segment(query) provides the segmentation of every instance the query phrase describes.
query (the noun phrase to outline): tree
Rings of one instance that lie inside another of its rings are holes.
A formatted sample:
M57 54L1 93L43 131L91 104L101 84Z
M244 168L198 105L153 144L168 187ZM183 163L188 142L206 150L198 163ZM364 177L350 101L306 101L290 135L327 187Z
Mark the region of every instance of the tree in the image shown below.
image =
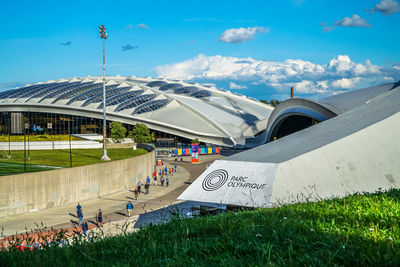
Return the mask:
M261 98L260 102L266 104L270 105L274 107L276 107L280 102L280 100L276 99L271 99L270 101L262 99Z
M134 138L135 142L142 143L149 143L154 142L155 138L153 133L150 133L150 131L146 125L141 123L139 123L135 125L135 126L129 133L128 137L133 138Z
M200 142L198 138L196 138L190 142L193 144L194 143L200 144Z
M121 142L121 139L125 138L127 130L123 125L122 123L118 122L112 122L111 127L111 138L112 138L114 142Z

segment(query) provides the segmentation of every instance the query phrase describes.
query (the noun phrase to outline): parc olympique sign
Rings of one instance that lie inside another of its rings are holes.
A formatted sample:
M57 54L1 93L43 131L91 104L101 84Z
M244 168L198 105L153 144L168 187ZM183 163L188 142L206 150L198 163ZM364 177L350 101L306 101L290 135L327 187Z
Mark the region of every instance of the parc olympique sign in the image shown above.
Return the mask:
M270 201L274 176L273 174L276 172L277 164L269 164L253 162L231 161L217 160L207 170L182 193L179 199L199 201L224 204L230 204L242 206L265 207Z

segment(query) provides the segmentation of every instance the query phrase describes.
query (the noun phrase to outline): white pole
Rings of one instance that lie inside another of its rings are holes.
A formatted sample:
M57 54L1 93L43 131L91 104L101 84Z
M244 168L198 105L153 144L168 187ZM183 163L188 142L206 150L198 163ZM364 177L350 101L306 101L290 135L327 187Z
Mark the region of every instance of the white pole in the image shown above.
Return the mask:
M102 160L106 161L110 160L110 159L107 154L106 136L107 132L106 125L106 100L105 81L105 39L106 38L102 37L103 41L103 145L104 153L101 159Z

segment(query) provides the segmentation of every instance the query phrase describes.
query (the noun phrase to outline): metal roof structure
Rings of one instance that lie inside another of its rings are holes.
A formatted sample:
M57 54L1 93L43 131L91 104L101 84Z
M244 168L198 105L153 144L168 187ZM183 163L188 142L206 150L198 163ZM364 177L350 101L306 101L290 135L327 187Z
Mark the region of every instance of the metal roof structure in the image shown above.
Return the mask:
M370 192L400 187L400 111L400 83L393 83L354 91L316 101L301 99L292 99L285 101L276 108L270 118L269 127L276 125L276 120L285 115L285 111L291 110L300 114L311 114L315 116L326 116L325 120L320 123L261 146L214 162L179 198L187 200L256 207L265 207L303 201L313 201L343 196L357 192Z
M118 121L128 124L144 123L151 129L190 139L197 138L203 142L226 146L243 146L247 142L265 129L273 107L264 104L252 99L225 91L196 84L150 78L146 78L113 76L106 79L106 97L107 119L111 121ZM102 119L102 80L98 77L88 77L84 78L63 79L56 81L47 81L5 91L0 93L0 111L15 112L35 112L54 113Z

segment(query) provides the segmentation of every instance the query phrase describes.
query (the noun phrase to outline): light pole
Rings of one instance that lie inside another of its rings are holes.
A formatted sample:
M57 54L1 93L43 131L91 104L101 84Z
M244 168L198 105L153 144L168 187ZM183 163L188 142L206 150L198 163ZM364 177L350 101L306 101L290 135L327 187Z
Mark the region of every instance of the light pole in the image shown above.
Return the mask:
M104 25L100 25L102 26L99 26L99 32L100 32L99 36L102 38L103 42L103 145L104 153L101 159L100 160L106 161L110 160L110 159L107 154L106 135L106 102L105 83L105 39L107 39L107 34Z

